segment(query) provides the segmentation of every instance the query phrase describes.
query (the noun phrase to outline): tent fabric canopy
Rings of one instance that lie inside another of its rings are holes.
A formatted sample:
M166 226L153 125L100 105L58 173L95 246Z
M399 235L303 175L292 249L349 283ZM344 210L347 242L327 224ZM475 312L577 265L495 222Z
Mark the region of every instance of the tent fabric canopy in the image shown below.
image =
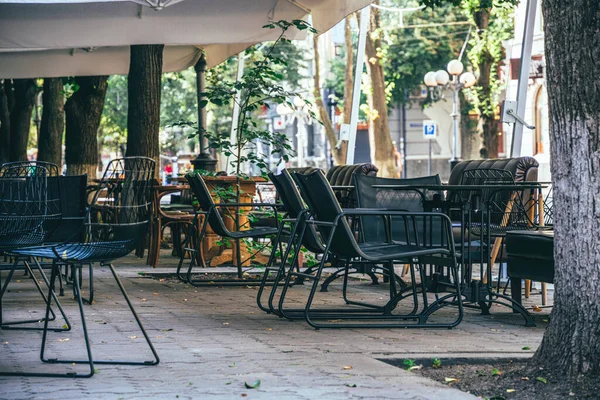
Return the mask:
M206 53L209 68L255 43L275 39L279 31L261 28L268 22L280 20L305 19L311 14L313 26L319 31L326 31L347 15L370 4L371 0L269 0L134 0L130 1L118 0L95 1L91 0L60 1L44 0L0 0L0 78L18 78L126 74L129 68L129 44L165 44L164 72L186 69L197 62L202 48Z

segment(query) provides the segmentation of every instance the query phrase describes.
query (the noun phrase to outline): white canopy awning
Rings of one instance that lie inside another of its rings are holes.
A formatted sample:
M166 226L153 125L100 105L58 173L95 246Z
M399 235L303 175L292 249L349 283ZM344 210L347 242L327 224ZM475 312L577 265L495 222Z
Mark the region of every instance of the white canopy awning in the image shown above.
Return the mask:
M18 78L126 74L129 69L129 44L165 44L163 71L178 71L195 64L199 57L201 48L205 50L209 67L215 65L255 43L275 39L280 31L261 28L267 23L279 20L306 19L311 13L313 26L320 31L326 31L347 15L371 3L371 0L229 0L99 0L56 1L50 0L0 0L0 78Z

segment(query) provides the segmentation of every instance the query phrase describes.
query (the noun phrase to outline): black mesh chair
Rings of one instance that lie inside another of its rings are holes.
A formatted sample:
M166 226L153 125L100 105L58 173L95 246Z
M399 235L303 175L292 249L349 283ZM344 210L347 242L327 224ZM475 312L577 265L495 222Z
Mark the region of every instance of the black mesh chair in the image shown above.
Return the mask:
M17 376L72 377L90 377L94 375L94 364L129 365L158 365L159 358L111 262L134 251L146 236L149 218L152 211L152 187L155 165L154 160L144 157L128 157L113 160L109 163L89 208L85 223L80 226L85 233L85 241L77 243L68 241L59 244L35 247L11 251L16 255L44 258L54 260L50 282L52 288L59 273L59 264L79 265L89 263L99 263L108 266L127 304L153 355L153 359L149 361L94 360L86 324L78 275L74 274L74 289L80 312L82 329L86 347L87 359L81 360L66 360L55 358L46 358L45 354L48 334L47 321L45 321L40 358L44 363L83 364L89 366L89 373L69 372L63 373L17 372L0 372L0 375ZM51 305L50 299L46 306L46 320Z
M413 294L412 298L414 303L418 302L414 267L415 261L443 266L450 270L451 281L442 283L450 293L440 297L430 304L424 301L423 309L418 313L413 312L397 315L393 313L399 301L407 297L404 293L398 293L383 306L378 309L381 313L370 312L366 313L318 313L313 310L313 303L326 258L324 256L315 275L304 276L314 281L305 308L305 318L310 325L316 328L350 327L355 328L367 327L384 328L398 327L411 328L421 327L442 328L451 328L459 324L463 317L462 297L450 220L446 215L439 213L413 213L387 210L357 209L342 210L322 171L305 175L295 174L294 178L311 214L311 219L306 219L306 225L315 224L325 242L325 256L331 254L346 262L358 258L376 264L382 264L390 276L393 272L393 262L401 262L410 264ZM405 244L394 243L389 236L385 242L376 246L358 243L347 220L347 216L379 216L391 221L392 216L403 218L403 224L411 224L417 230L415 217L428 218L443 226L444 242L438 245L425 245L419 242L419 235L404 238ZM427 323L432 313L449 304L457 304L459 313L454 321L446 323ZM289 271L286 282L294 275L301 275L302 273ZM395 286L393 278L390 286ZM426 290L422 282L421 290ZM409 320L416 321L409 324Z
M7 254L11 251L19 248L43 244L53 233L61 222L60 191L58 179L58 166L45 162L26 161L8 163L0 166L0 252ZM40 330L44 328L28 325L42 323L43 319L8 321L3 320L2 300L6 292L16 270L22 267L33 282L45 304L47 300L43 290L34 274L28 257L12 257L14 262L0 266L0 272L8 269L8 274L4 281L0 280L0 328L5 329ZM70 330L70 324L56 296L52 293L55 300L66 324L66 328L54 328L59 331ZM34 259L35 265L46 285L50 284L40 264ZM51 308L49 320L54 321L56 316Z
M237 249L240 249L242 240L255 240L278 236L278 227L265 226L249 227L243 230L236 226L237 230L233 231L227 228L222 213L227 217L235 220L239 226L239 215L251 213L247 208L264 207L272 210L277 221L277 205L270 203L239 203L233 202L215 203L207 186L200 174L193 172L185 175L191 190L198 201L199 207L195 214L194 221L187 236L177 269L177 274L180 279L195 286L212 285L218 284L232 286L253 284L260 285L260 280L243 279L243 274L249 270L244 271L243 266L247 261L251 261L253 256L259 253L265 246L261 247L246 259L242 260L241 251L235 251L237 274L237 279L193 279L192 273L197 262L202 263L201 267L206 268L203 257L199 257L203 240L209 225L213 232L225 240L232 240L236 242ZM190 254L190 261L185 277L180 273L187 252ZM278 244L275 240L267 265L272 265ZM232 209L237 211L232 214Z

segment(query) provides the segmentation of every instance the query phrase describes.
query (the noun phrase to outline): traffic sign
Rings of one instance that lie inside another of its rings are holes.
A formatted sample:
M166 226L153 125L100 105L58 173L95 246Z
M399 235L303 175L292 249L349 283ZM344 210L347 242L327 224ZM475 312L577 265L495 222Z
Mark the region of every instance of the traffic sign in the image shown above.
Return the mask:
M437 136L438 131L436 122L433 120L424 120L423 123L423 137L430 140L436 138Z

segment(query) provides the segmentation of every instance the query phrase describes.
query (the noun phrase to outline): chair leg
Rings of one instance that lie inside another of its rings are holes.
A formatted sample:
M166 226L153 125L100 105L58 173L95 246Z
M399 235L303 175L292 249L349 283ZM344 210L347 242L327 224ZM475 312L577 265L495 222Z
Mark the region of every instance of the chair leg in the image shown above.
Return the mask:
M82 322L82 327L84 331L84 335L88 352L88 360L70 360L50 359L44 358L46 335L45 333L43 337L41 356L42 361L47 363L76 364L82 363L89 364L92 369L94 364L99 365L136 365L149 366L158 365L160 361L159 357L142 323L131 302L127 293L112 264L106 264L108 265L121 293L126 301L130 311L143 335L149 348L152 353L154 359L147 361L133 361L111 360L93 360L91 356L91 350L84 314L80 288L77 275L74 276L76 280L75 285L76 295L79 305ZM78 375L75 377L88 377L93 375L93 369L91 375ZM72 374L66 376L70 378ZM63 375L55 375L58 376L65 376Z
M34 258L36 266L46 286L52 289L49 293L55 301L63 319L65 322L64 326L60 328L51 328L53 331L58 332L67 331L71 330L71 325L53 289L54 284L54 282L49 282L39 262ZM39 327L27 327L21 325L32 323L37 323L44 322L44 319L22 320L16 321L4 322L2 317L3 311L0 306L0 329L9 330L7 329L18 330L42 330L45 328ZM34 274L28 261L22 260L29 277L34 283L45 305L48 301L48 300ZM19 258L16 258L6 280L2 286L0 293L0 299L3 297L19 262ZM51 309L46 317L51 321L56 320L56 313Z
M546 282L542 282L541 285L542 289L542 304L543 306L547 305L548 298L547 297L547 284Z
M527 299L530 297L531 285L531 280L527 279L525 279L525 289L524 294Z
M78 363L89 365L89 372L84 374L74 372L58 373L54 373L10 371L0 371L0 376L44 377L69 378L88 378L93 376L95 372L87 330L79 287L77 285L76 296L78 303L81 316L82 324L88 359L83 361L78 361ZM56 278L60 273L58 265L53 261L50 282L48 286L49 293L47 297L43 331L40 353L40 358L42 362L51 363L55 363L60 362L54 359L46 359L44 355L47 341L48 325L51 309L51 303L53 298L56 302L56 298L53 294L53 289ZM75 274L75 280L78 280Z

